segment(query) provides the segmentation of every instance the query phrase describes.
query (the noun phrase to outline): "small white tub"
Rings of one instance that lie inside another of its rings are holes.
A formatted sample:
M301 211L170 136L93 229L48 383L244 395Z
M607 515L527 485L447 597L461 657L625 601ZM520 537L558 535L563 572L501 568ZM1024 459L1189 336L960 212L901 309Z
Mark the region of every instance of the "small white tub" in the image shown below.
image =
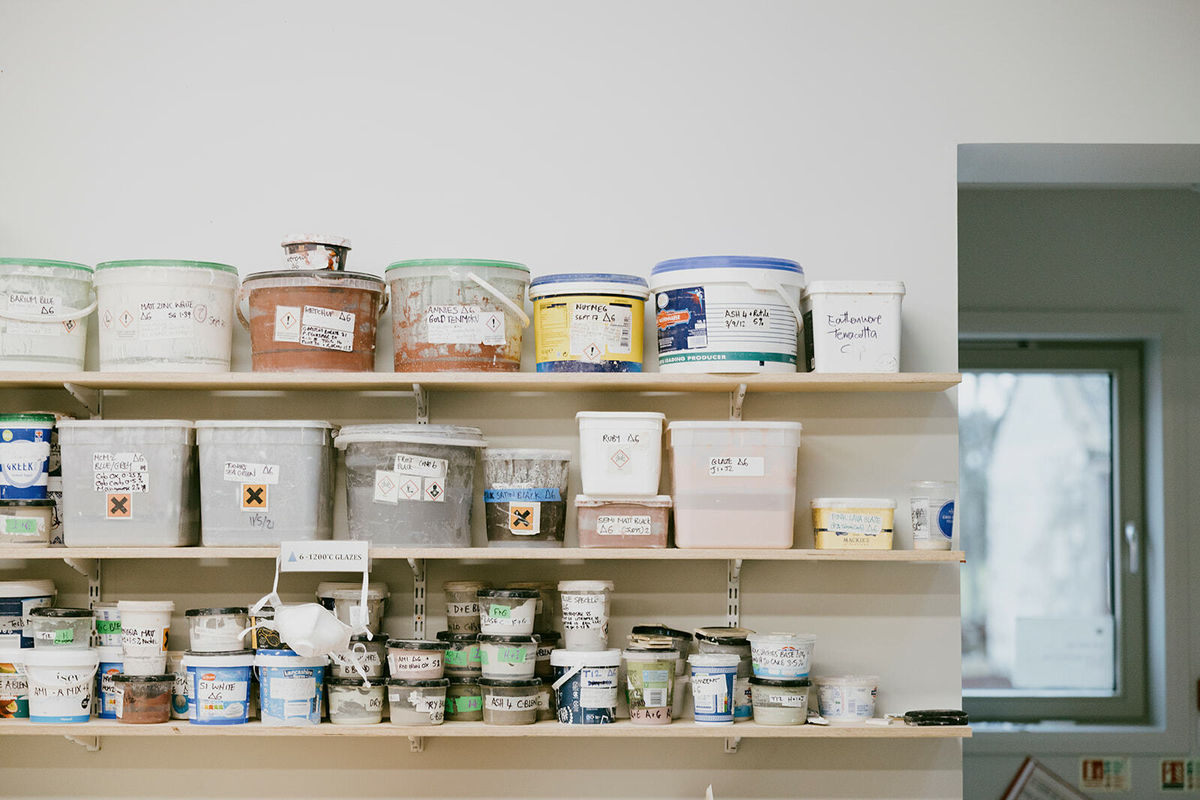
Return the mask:
M820 714L832 724L849 724L860 723L875 716L876 699L878 688L878 677L871 675L844 675L817 678L817 696Z
M234 295L239 285L238 271L234 266L209 262L149 259L105 262L97 265L94 280L98 302L100 371L166 371L227 372L230 368Z
M798 451L802 427L799 422L686 422L671 422L669 428L674 478L675 538L678 548L791 548L793 544Z
M663 413L653 412L583 412L577 413L580 435L580 468L583 493L589 495L614 495L657 496L661 470Z
M804 318L805 371L841 373L881 373L898 372L900 368L901 305L906 290L903 282L857 281L815 281L807 287L801 301Z
M239 421L197 421L196 426L202 502L202 544L209 546L260 546L287 542L331 539L334 471L331 423L323 421L287 420L247 420Z
M86 346L87 319L96 308L92 287L92 268L73 262L36 259L0 258L0 370L50 372L83 371Z
M199 520L198 486L194 455L192 422L180 420L61 420L59 427L63 473L63 518L64 541L67 546L187 546L196 544Z

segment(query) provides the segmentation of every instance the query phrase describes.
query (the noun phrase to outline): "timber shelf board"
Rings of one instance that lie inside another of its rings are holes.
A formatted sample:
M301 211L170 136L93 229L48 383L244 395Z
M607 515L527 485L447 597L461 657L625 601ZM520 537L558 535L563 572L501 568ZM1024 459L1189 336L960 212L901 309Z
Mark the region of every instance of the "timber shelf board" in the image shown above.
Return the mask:
M427 548L371 547L371 558L381 560L420 559L454 561L478 560L495 561L597 561L601 560L710 561L796 561L942 564L966 562L963 551L907 550L823 550L701 549L504 548ZM11 559L39 560L76 559L134 560L155 559L270 559L278 555L279 547L71 547L35 548L0 544L0 560Z
M793 373L735 375L639 373L269 373L240 372L222 373L136 373L106 372L60 373L12 373L0 374L0 388L63 388L65 384L96 390L309 391L411 391L413 384L419 384L427 391L548 392L731 392L744 384L749 392L942 392L960 383L961 375L954 373Z
M336 725L325 723L316 726L286 727L263 726L259 721L241 725L193 725L185 721L148 725L126 724L108 720L94 719L85 723L61 724L35 724L25 720L0 720L0 736L34 736L57 735L81 737L110 736L243 736L310 737L315 736L356 737L489 738L520 738L543 737L706 739L744 738L919 739L971 738L969 726L928 727L847 725L843 726L767 726L749 722L732 725L704 725L682 720L661 726L639 725L624 721L603 725L566 725L553 721L517 726L486 725L480 722L449 722L436 726L398 726L386 722L375 725Z

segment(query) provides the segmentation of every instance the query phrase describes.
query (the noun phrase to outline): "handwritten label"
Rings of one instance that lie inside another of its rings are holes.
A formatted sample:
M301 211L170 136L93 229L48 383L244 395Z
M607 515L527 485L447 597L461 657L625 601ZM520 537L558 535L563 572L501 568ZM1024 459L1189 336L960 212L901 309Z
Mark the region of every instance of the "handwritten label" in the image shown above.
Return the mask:
M393 472L411 476L435 478L445 478L448 470L448 460L408 454L395 454Z
M44 529L40 529L39 524L40 520L35 517L4 517L0 522L2 522L3 531L5 535L16 537L37 537L44 533Z
M653 534L652 517L648 515L599 515L597 519L596 531L599 536L649 536Z
M727 457L711 457L708 461L708 474L712 477L763 477L765 473L765 458L760 456L729 456Z
M474 617L479 615L480 609L478 602L468 602L464 603L456 602L447 602L447 617Z
M602 593L589 594L564 592L561 596L561 608L563 627L568 630L577 631L601 629L606 628L608 616L606 595Z
M279 483L280 465L241 462L225 462L223 470L223 481L251 484L264 484L275 485Z
M443 662L443 654L438 651L394 651L389 654L389 666L393 676L400 672L413 672L431 670L436 670Z
M883 519L882 515L833 511L830 515L830 529L837 532L871 535L879 535L883 530Z
M120 492L139 493L148 492L149 467L145 454L138 452L94 452L92 457L93 465L93 491L100 493L116 493Z
M771 320L771 310L767 307L742 307L738 308L726 308L720 318L719 324L725 331L742 331L749 330L764 331L769 329Z
M506 341L506 325L503 312L485 312L477 305L431 305L426 309L425 318L428 341L432 343L504 345Z
M790 708L802 708L807 706L807 695L790 695L768 694L768 702L773 705Z
M526 696L504 696L492 693L487 695L484 701L484 709L494 711L520 711L537 710L539 702L537 694Z
M127 625L122 625L121 635L122 639L122 646L127 655L134 654L129 652L139 648L151 648L166 651L169 628L163 627L131 627Z
M347 352L354 351L353 342L356 318L353 313L338 310L312 306L304 306L301 319L299 343L305 345L319 348Z
M193 321L197 313L192 300L179 300L175 301L153 301L139 303L138 310L136 336L142 340L157 340L189 338L193 335Z

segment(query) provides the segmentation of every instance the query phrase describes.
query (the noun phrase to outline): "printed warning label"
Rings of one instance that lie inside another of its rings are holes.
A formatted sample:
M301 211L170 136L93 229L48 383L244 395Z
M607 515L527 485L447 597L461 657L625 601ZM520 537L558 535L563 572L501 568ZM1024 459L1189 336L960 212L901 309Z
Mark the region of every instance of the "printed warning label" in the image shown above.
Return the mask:
M534 535L540 532L540 519L541 503L511 503L509 507L509 531L515 535Z
M268 486L265 484L243 484L241 488L241 511L268 511Z
M301 317L301 307L280 305L275 308L274 340L281 342L300 342Z
M132 495L128 493L108 493L106 496L106 519L127 519L132 517Z
M1106 792L1131 791L1132 759L1126 755L1116 757L1086 757L1080 760L1080 789L1098 792Z

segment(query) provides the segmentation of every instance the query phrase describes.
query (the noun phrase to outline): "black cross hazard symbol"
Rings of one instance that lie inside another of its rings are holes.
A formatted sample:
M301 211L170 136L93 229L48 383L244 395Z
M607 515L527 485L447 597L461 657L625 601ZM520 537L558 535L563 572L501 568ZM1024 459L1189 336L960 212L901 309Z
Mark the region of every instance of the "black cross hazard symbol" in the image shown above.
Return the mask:
M510 506L510 530L532 530L532 524L533 508L526 506Z
M242 487L243 492L242 499L242 509L264 510L267 505L267 489L266 485L256 485L244 484Z
M106 516L110 519L126 519L132 516L131 497L129 493L109 493L107 496Z

